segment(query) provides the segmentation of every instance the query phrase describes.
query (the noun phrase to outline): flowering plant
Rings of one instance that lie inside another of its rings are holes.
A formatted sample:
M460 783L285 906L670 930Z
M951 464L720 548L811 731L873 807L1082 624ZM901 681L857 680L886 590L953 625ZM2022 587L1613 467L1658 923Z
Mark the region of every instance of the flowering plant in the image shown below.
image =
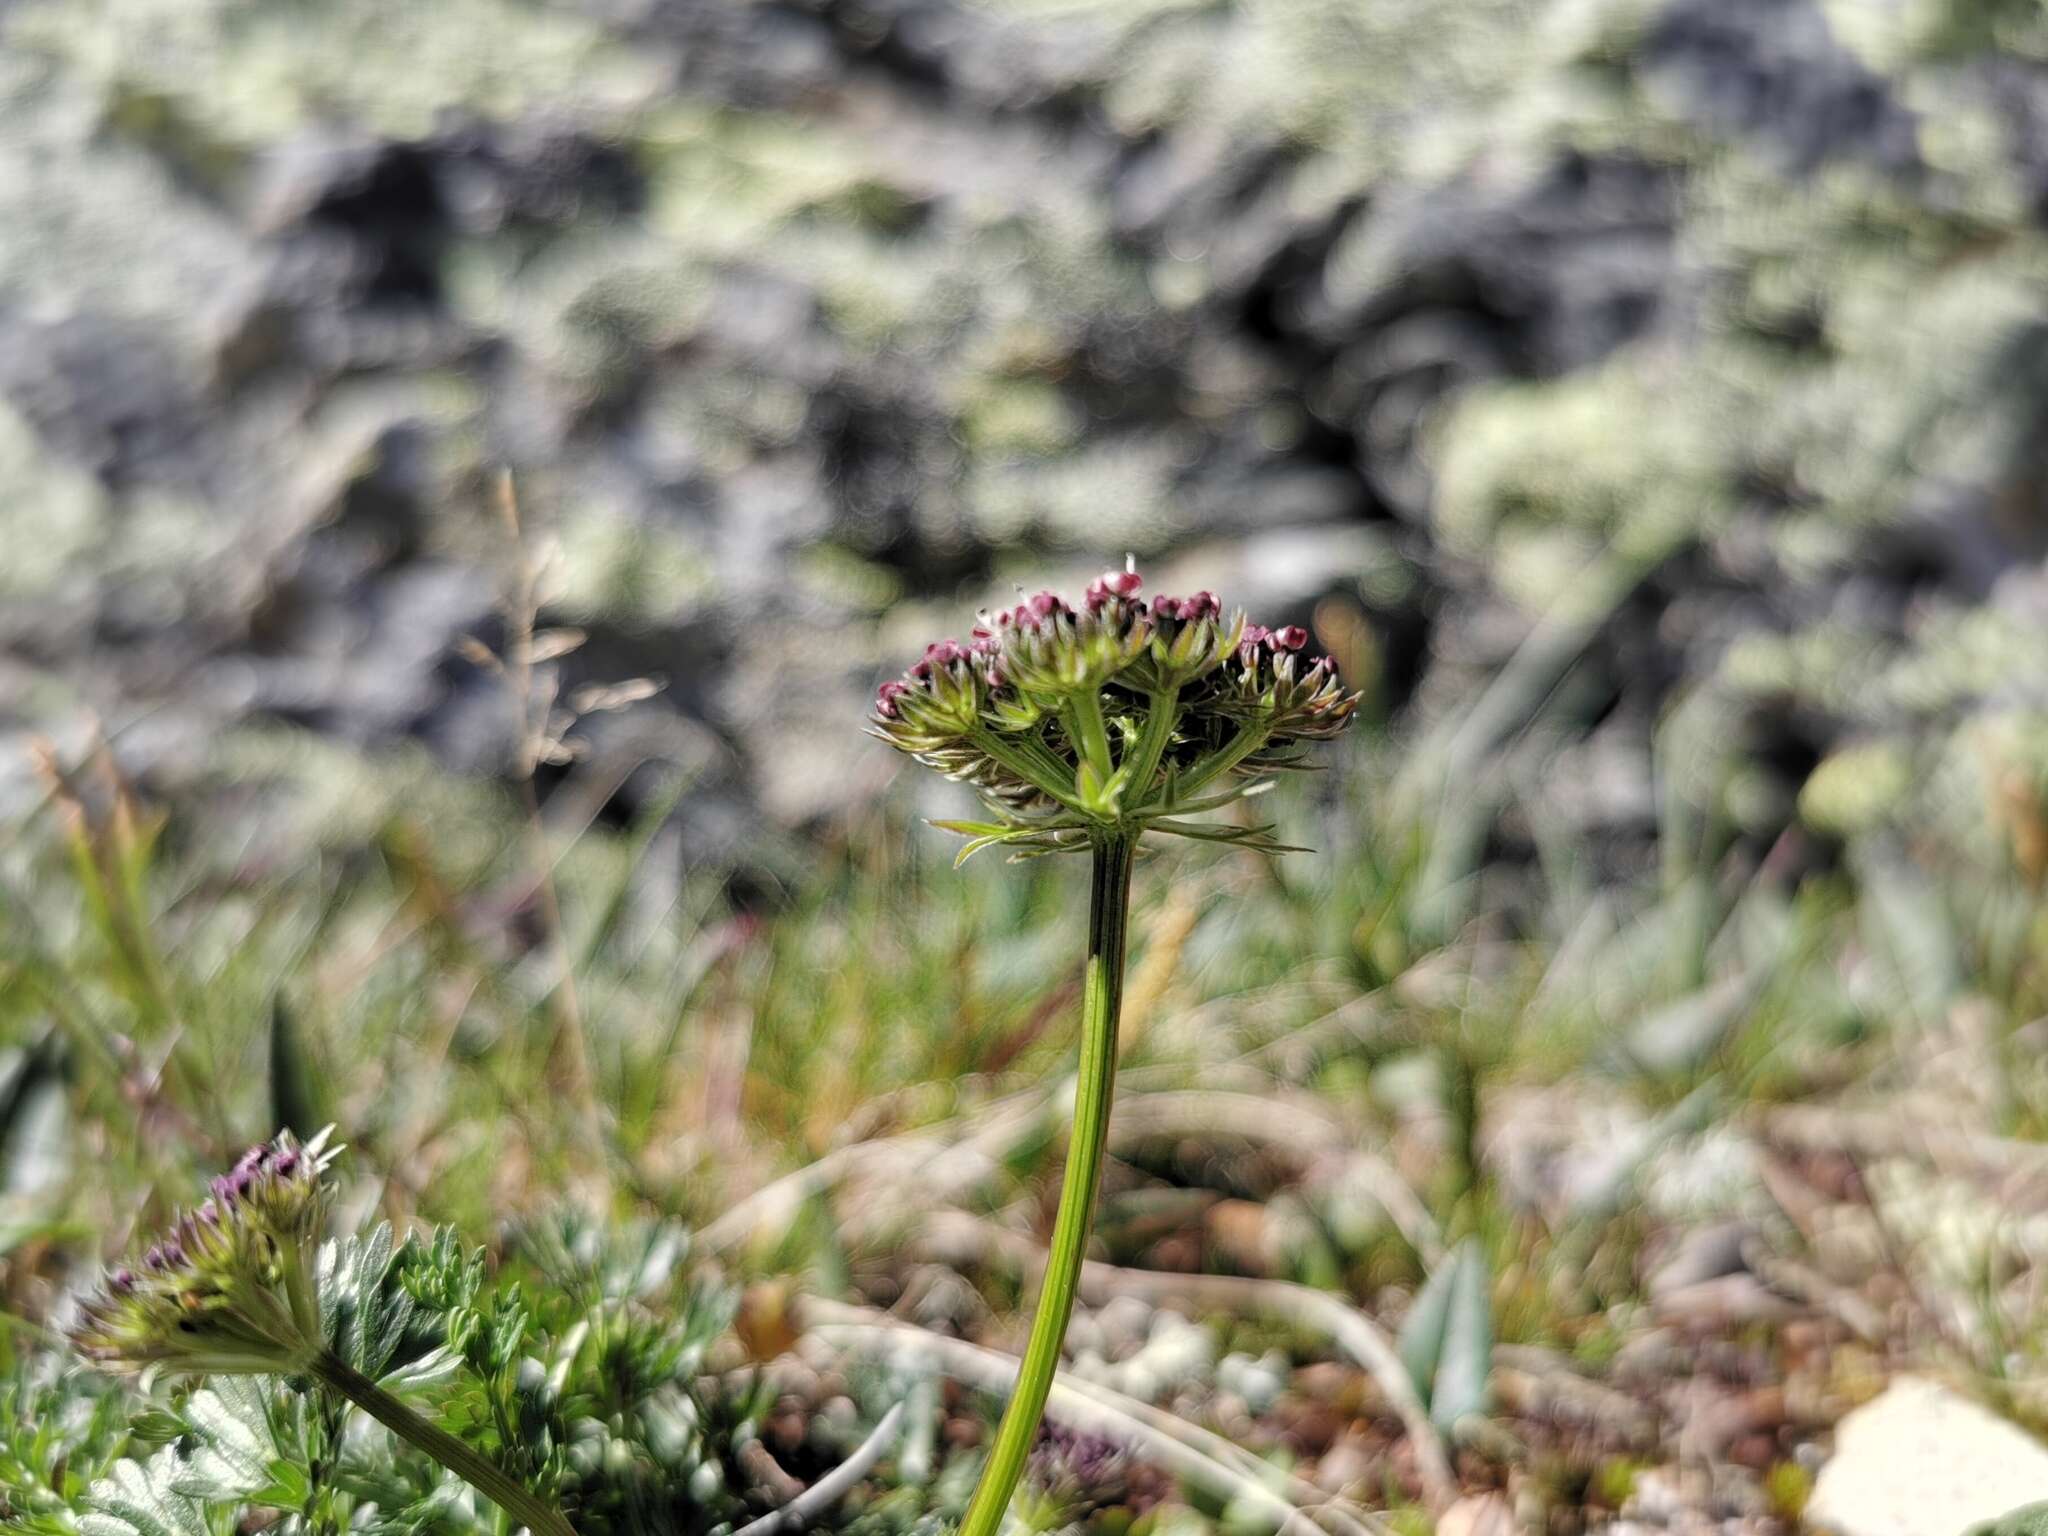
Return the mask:
M323 1174L334 1156L324 1131L302 1146L286 1131L276 1141L249 1149L229 1172L211 1181L211 1198L175 1221L168 1235L148 1248L137 1267L120 1267L106 1276L98 1294L85 1303L70 1336L81 1354L115 1370L166 1368L193 1374L287 1374L310 1370L324 1343L315 1280L316 1252L328 1200Z
M981 620L967 642L940 640L905 674L880 688L871 721L875 735L977 791L993 820L937 823L970 838L959 857L1002 844L1021 856L1086 851L1091 855L1092 883L1074 1126L1044 1280L1017 1382L961 1529L961 1536L992 1536L1000 1528L1039 1429L1077 1288L1103 1157L1114 1077L1133 859L1147 832L1224 843L1268 853L1290 852L1269 827L1199 819L1266 788L1269 772L1302 766L1305 745L1341 734L1358 708L1327 659L1307 659L1307 632L1297 626L1270 630L1224 610L1214 593L1143 600L1141 577L1131 568L1098 577L1076 607L1047 591Z
M902 677L882 684L872 716L875 734L929 766L976 788L997 820L939 823L972 838L961 856L998 843L1026 854L1086 851L1105 830L1133 838L1146 831L1289 852L1270 838L1271 829L1191 820L1260 791L1263 773L1300 766L1304 744L1339 735L1356 711L1357 695L1345 691L1328 658L1306 658L1307 632L1296 625L1272 630L1225 611L1213 592L1142 600L1140 576L1130 571L1106 573L1089 586L1078 609L1048 591L980 620L967 642L937 641Z
M1098 1433L1047 1423L1028 1457L1024 1491L1018 1502L1027 1528L1035 1532L1074 1528L1097 1510L1112 1507L1129 1498L1132 1459L1127 1445Z
M343 1358L330 1339L318 1296L319 1250L330 1191L324 1176L335 1155L325 1130L302 1145L287 1131L245 1153L228 1173L212 1180L209 1199L176 1219L168 1233L148 1248L136 1265L113 1269L83 1305L69 1333L76 1349L105 1368L120 1371L168 1370L186 1374L306 1376L366 1412L475 1488L539 1536L576 1536L563 1514L477 1451L422 1416Z

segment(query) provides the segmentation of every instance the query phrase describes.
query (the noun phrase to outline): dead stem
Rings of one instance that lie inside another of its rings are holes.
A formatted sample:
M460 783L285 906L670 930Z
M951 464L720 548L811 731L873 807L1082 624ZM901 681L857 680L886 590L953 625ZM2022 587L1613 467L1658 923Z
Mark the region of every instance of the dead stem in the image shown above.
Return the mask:
M1429 1510L1439 1515L1459 1494L1444 1444L1391 1342L1371 1319L1338 1297L1292 1282L1257 1277L1175 1273L1133 1269L1090 1260L1082 1266L1079 1293L1094 1306L1124 1295L1155 1303L1173 1300L1197 1308L1267 1314L1323 1331L1370 1376L1406 1431ZM1043 1264L1044 1252L1035 1241L965 1213L937 1213L926 1222L926 1237L943 1245L947 1259L997 1256L1027 1269Z
M1384 1528L1364 1512L1259 1459L1223 1437L1158 1408L1101 1386L1058 1374L1051 1383L1050 1407L1055 1420L1132 1443L1146 1456L1226 1502L1237 1498L1262 1507L1289 1536L1312 1536L1318 1525L1340 1536L1367 1536ZM1016 1358L965 1340L944 1337L870 1309L805 1296L800 1310L807 1332L829 1346L873 1355L910 1367L937 1368L986 1392L1007 1393L1021 1366Z
M535 663L566 653L581 638L569 632L537 636L536 625L544 600L545 563L534 558L525 539L512 474L507 470L498 477L496 503L514 552L513 583L503 609L509 632L501 665L516 709L519 732L516 773L524 816L531 876L554 969L554 985L549 997L558 1025L549 1058L559 1067L562 1085L577 1112L578 1129L586 1150L603 1166L604 1115L597 1097L586 1029L554 875L555 865L534 779L539 762L555 760L565 752L554 710L557 684L551 672L545 682L545 698L536 698Z

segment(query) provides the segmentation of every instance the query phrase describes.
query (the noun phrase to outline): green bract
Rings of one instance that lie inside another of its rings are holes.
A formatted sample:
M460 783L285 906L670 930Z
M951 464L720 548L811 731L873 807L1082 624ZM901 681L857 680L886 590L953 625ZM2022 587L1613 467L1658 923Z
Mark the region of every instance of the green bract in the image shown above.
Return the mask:
M872 719L876 735L948 776L972 785L996 814L994 821L940 823L972 838L961 857L998 842L1025 854L1084 850L1103 829L1136 836L1148 830L1283 852L1266 828L1192 820L1264 788L1263 774L1298 765L1300 744L1336 736L1354 715L1359 697L1345 690L1328 659L1305 657L1306 630L1249 625L1241 612L1225 613L1213 592L1144 601L1137 573L1109 572L1089 586L1078 609L1049 591L984 618L967 643L940 641L900 678L881 686Z

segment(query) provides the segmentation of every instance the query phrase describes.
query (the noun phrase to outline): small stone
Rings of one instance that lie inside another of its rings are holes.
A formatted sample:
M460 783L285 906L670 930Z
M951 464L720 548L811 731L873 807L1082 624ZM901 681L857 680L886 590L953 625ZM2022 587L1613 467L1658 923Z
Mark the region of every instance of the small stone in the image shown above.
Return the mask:
M1686 1510L1705 1500L1706 1491L1697 1477L1690 1477L1678 1467L1648 1468L1638 1474L1623 1513L1634 1519L1660 1526L1672 1525Z
M1436 1523L1437 1536L1515 1536L1519 1528L1507 1499L1498 1492L1464 1496L1447 1508Z
M1378 1470L1380 1459L1368 1445L1358 1438L1346 1438L1335 1445L1320 1459L1311 1475L1311 1481L1318 1487L1333 1494L1341 1494L1357 1485L1362 1484Z
M1652 1298L1663 1298L1701 1283L1744 1271L1743 1249L1755 1236L1755 1225L1743 1220L1717 1222L1691 1229L1675 1243L1650 1276L1648 1286Z
M1132 1362L1116 1375L1124 1394L1142 1403L1154 1403L1161 1394L1162 1384L1159 1373L1148 1365L1138 1362Z
M1113 1357L1125 1350L1138 1346L1147 1336L1152 1326L1154 1309L1144 1302L1132 1296L1116 1296L1095 1314L1104 1344L1104 1352Z
M1903 1376L1872 1402L1850 1413L1837 1425L1834 1454L1821 1470L1804 1516L1809 1527L1843 1536L1950 1536L2029 1503L2048 1499L2048 1448L1989 1410L1930 1380Z
M1297 1394L1317 1402L1347 1404L1354 1402L1359 1395L1360 1378L1355 1369L1334 1361L1315 1361L1304 1364L1293 1373L1292 1387Z

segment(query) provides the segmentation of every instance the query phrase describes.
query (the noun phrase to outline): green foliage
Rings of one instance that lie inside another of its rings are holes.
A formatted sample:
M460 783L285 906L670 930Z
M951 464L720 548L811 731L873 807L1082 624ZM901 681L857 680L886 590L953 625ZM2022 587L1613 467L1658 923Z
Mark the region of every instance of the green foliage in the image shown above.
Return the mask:
M322 1127L333 1123L315 1064L311 1059L295 1015L280 998L273 1000L270 1013L269 1076L271 1095L271 1120L276 1126L290 1130L303 1140L315 1135Z
M247 1503L283 1509L301 1509L310 1490L306 1476L273 1434L274 1389L261 1378L230 1378L186 1396L178 1411L182 1432L178 1443L164 1446L145 1461L119 1460L90 1489L76 1527L82 1536L222 1536L235 1528L240 1507Z
M346 1363L374 1380L395 1376L424 1380L438 1373L446 1356L459 1354L463 1302L473 1300L485 1277L481 1253L463 1261L451 1231L443 1227L424 1243L416 1235L395 1251L390 1225L381 1223L366 1234L354 1235L326 1247L322 1252L321 1297L329 1347Z
M2041 1536L2048 1531L2048 1502L2025 1505L1996 1518L1969 1528L1968 1536Z
M1396 1341L1401 1360L1438 1429L1450 1434L1469 1416L1484 1414L1489 1406L1488 1382L1493 1350L1492 1272L1483 1244L1475 1238L1464 1241L1430 1276L1412 1304Z
M706 1531L741 1511L726 1457L759 1406L745 1389L729 1394L705 1376L706 1352L734 1315L731 1291L687 1270L687 1243L672 1228L644 1227L606 1234L578 1219L534 1225L519 1240L520 1274L498 1272L445 1228L395 1245L388 1225L327 1245L319 1274L323 1308L334 1352L548 1499L561 1501L581 1531ZM48 1536L226 1536L258 1510L275 1510L306 1531L339 1531L375 1507L379 1528L414 1531L490 1525L490 1511L462 1484L398 1437L353 1432L344 1405L293 1377L222 1378L143 1407L76 1373L40 1388L21 1378L8 1385L11 1437L0 1444L0 1489L15 1520Z
M108 1381L73 1374L59 1375L62 1365L49 1356L26 1362L16 1360L14 1373L0 1385L0 1520L39 1536L75 1536L77 1513L86 1507L89 1486L112 1461L132 1432L133 1405Z

